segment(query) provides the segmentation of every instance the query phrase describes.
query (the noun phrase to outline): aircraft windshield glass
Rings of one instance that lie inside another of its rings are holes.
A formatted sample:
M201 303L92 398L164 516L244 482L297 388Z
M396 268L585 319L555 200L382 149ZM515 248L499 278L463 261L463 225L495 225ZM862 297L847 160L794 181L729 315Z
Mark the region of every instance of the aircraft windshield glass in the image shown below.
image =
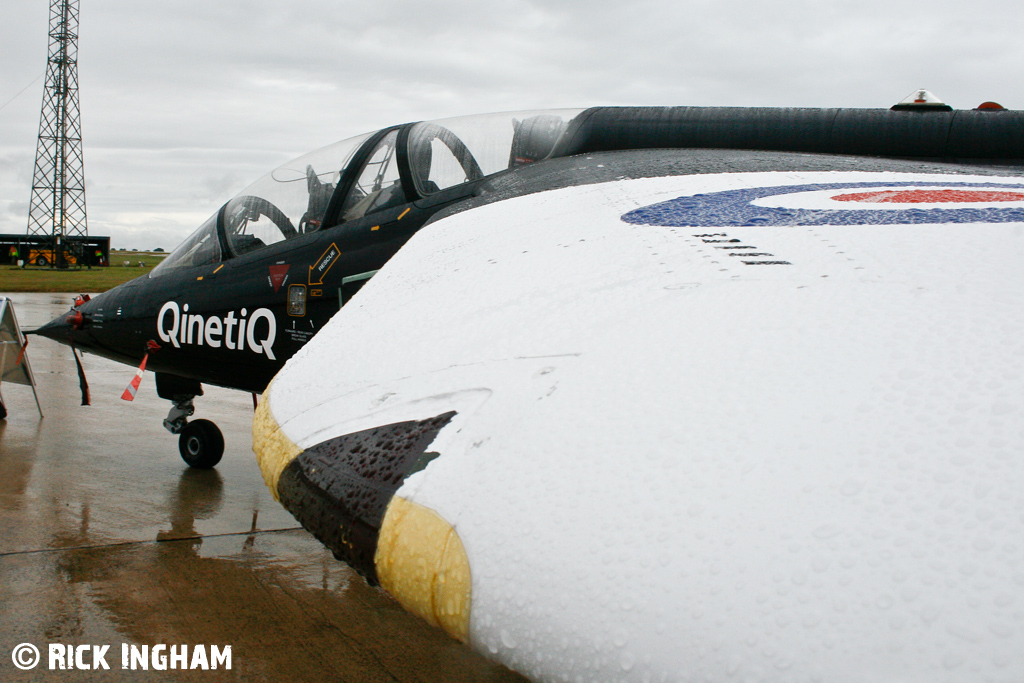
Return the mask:
M228 203L224 216L225 233L232 255L239 255L277 242L313 232L320 228L322 219L340 176L359 148L373 133L342 141L300 157L279 167L247 188Z
M302 156L281 166L251 185L228 203L224 210L225 235L232 257L280 241L318 230L336 184L353 155L373 133L369 133L342 141ZM150 277L160 276L178 268L200 266L220 262L223 258L217 227L218 211L150 273Z
M342 219L348 221L378 211L398 205L407 201L401 182L395 155L398 133L397 130L388 133L377 145L371 153L358 178L346 197L342 206Z
M222 258L222 253L217 233L218 210L205 223L150 272L150 278L166 274L180 268L207 265L220 262Z
M571 120L584 110L578 109L516 112L462 117L417 123L410 131L408 149L411 168L418 192L425 195L510 168L546 158Z

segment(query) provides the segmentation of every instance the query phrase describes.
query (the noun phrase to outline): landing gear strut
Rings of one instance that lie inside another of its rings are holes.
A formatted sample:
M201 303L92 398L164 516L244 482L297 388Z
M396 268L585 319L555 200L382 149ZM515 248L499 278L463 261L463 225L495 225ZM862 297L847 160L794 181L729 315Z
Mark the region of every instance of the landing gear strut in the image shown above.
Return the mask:
M195 411L193 400L196 396L201 396L203 392L199 382L161 373L156 374L158 396L173 401L173 405L163 423L164 427L172 433L179 435L179 451L183 460L191 467L205 469L214 468L221 460L224 450L224 441L222 433L212 421L204 419L188 421Z

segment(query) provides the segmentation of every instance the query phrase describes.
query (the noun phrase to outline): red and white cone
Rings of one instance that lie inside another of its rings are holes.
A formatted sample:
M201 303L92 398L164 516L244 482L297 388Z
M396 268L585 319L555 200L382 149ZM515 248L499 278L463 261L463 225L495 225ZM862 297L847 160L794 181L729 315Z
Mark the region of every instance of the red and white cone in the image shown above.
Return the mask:
M141 382L148 358L148 352L144 357L134 377L126 388L121 397L122 400L133 401Z

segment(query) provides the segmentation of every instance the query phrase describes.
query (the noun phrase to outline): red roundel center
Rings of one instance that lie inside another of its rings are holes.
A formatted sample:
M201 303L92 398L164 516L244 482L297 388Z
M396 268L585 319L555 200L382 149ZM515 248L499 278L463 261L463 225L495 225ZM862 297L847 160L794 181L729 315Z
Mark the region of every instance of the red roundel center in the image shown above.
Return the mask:
M835 201L870 203L968 203L1024 201L1024 193L992 190L975 190L953 189L925 190L884 190L859 193L845 194L832 197Z

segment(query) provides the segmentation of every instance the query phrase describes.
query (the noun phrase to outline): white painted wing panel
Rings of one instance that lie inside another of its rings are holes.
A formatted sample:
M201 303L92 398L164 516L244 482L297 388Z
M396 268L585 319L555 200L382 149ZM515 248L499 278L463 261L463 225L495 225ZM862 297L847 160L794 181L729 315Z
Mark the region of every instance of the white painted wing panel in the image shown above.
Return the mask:
M769 173L646 179L564 189L500 202L448 218L422 230L277 376L268 395L275 420L300 448L365 427L459 411L430 448L441 455L404 483L398 495L434 510L456 528L472 570L471 643L536 680L891 681L1024 681L1024 426L1019 398L1024 394L1024 186L1016 179L840 173Z

